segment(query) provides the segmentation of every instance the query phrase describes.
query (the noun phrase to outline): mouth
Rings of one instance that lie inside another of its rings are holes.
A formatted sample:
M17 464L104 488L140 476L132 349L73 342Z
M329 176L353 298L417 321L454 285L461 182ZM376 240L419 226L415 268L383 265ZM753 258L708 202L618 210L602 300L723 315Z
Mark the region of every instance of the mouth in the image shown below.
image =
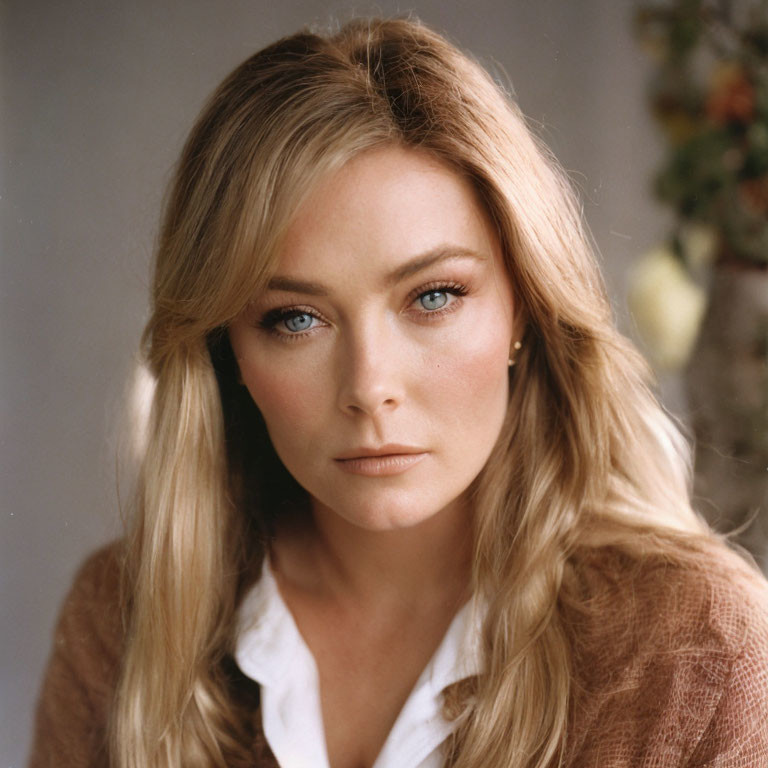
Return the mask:
M424 448L399 444L387 444L377 447L361 447L353 449L339 456L335 457L335 461L343 461L361 458L420 454L426 452Z
M377 448L363 448L355 449L346 455L333 459L338 467L344 472L368 476L385 476L403 473L423 460L429 454L425 450L413 446L388 445Z

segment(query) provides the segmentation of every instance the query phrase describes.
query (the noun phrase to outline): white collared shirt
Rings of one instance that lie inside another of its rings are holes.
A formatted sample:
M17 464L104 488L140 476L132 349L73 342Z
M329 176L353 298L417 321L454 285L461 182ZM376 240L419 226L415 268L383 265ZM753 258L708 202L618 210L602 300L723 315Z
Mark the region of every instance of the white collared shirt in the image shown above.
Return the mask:
M266 556L260 579L245 596L239 611L235 658L242 672L260 684L262 723L265 737L280 766L284 768L329 768L320 701L319 680L316 664L279 592L275 579ZM396 720L372 768L440 768L444 760L441 747L455 726L442 717L442 692L447 686L480 672L480 616L471 600L456 614L437 650L421 674Z

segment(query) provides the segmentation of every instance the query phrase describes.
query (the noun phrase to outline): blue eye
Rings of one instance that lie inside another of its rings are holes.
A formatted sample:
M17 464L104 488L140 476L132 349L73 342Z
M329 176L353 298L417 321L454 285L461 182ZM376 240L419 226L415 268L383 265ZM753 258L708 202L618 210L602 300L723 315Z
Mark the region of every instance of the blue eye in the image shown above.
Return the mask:
M286 328L292 332L298 332L306 330L310 327L313 319L313 317L307 313L299 313L282 319Z
M282 341L299 341L307 338L319 330L332 324L315 309L310 307L295 306L291 307L279 307L266 312L256 324ZM413 317L424 322L437 321L447 313L456 310L462 306L461 297L467 295L469 290L467 286L454 282L434 282L423 285L408 296L408 310Z
M422 305L426 310L434 310L442 308L447 303L447 294L445 291L437 290L432 290L423 294L419 297Z
M323 324L322 320L312 312L299 307L300 308L278 308L267 312L259 322L259 326L284 340L289 340L303 337L304 332L315 330L318 326Z
M424 285L412 294L411 305L416 311L416 315L424 320L436 320L444 316L444 314L456 310L462 306L461 298L467 295L469 291L467 286L453 281L443 282L437 281Z

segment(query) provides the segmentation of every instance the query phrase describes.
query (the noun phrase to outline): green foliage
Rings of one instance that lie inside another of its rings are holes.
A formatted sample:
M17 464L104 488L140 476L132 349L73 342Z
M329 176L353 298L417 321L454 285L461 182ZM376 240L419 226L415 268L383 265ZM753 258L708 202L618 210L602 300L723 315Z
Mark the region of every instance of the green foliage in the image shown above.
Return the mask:
M649 88L652 111L668 142L667 157L656 178L655 191L659 199L676 210L678 228L694 222L712 227L718 235L718 258L768 269L768 0L671 0L665 3L643 3L637 8L635 20L639 41L658 64Z

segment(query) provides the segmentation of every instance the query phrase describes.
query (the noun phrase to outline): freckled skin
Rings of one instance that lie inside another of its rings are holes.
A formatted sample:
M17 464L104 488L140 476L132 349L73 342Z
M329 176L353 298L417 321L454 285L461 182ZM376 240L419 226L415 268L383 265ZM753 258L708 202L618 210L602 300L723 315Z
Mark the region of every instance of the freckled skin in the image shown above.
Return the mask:
M508 401L508 358L515 339L511 287L503 265L497 238L469 183L422 152L391 147L364 152L318 186L298 211L281 250L278 276L324 284L327 296L267 290L229 330L244 382L264 417L275 449L292 475L310 493L314 505L368 530L388 530L417 525L457 502L484 465L499 434ZM336 458L362 446L377 446L396 442L426 451L426 458L401 474L373 477L342 472ZM384 278L396 268L439 246L462 247L485 258L447 258L391 285ZM293 333L283 318L270 332L259 323L268 311L285 307L314 316L309 329ZM424 293L450 283L466 286L467 295L439 294L443 312L428 318L434 303L424 302Z

